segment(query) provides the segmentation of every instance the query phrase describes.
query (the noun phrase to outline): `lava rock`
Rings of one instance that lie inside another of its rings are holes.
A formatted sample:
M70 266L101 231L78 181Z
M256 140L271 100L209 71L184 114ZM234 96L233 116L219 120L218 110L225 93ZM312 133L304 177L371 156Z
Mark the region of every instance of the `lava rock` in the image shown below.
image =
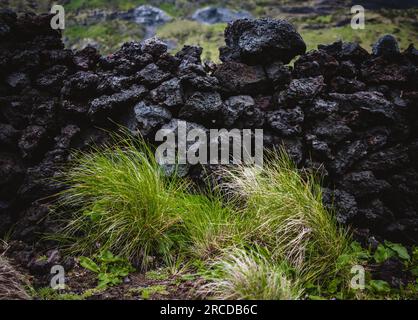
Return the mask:
M48 91L54 94L58 94L62 88L64 80L68 77L68 67L61 65L55 65L50 68L39 74L35 82L37 86L41 89Z
M94 47L88 46L87 47L75 53L73 60L76 67L81 70L90 70L95 69L96 66L100 58L100 55Z
M264 114L256 105L254 99L250 96L232 96L225 101L221 111L222 115L222 121L224 126L228 128L261 128L264 123Z
M133 107L133 112L130 116L130 118L126 121L128 129L134 134L140 134L145 137L149 136L157 130L161 128L164 124L168 123L172 118L171 114L166 108L159 106L147 105L143 102L140 102Z
M21 90L26 87L30 85L30 80L27 74L20 72L15 72L11 74L6 78L6 83L12 88L14 89Z
M288 22L284 20L278 20L267 18L262 19L242 19L229 23L225 31L225 40L227 48L235 53L239 61L251 64L256 64L260 62L267 64L276 61L280 61L287 64L296 56L305 53L306 49L306 45L302 38L293 26ZM227 61L228 57L221 55L221 61Z
M266 120L268 124L272 129L278 133L283 136L291 136L300 134L302 131L302 124L304 120L304 115L300 107L297 107L293 109L282 109L275 111L268 112L266 115Z
M60 135L54 138L55 144L54 148L56 149L60 149L67 150L69 149L77 134L79 134L80 130L78 126L70 124L71 125L67 125L61 129Z
M25 168L23 164L18 157L14 154L2 152L0 154L0 195L1 199L10 199L14 197L16 192L23 180L25 173Z
M201 55L203 50L202 47L196 46L185 45L181 50L177 52L175 56L183 62L194 64L200 64L201 62Z
M159 58L162 54L166 53L167 49L167 47L166 43L155 37L144 40L141 44L141 48L142 52L149 54L155 59Z
M93 123L102 123L106 122L107 118L114 116L119 115L125 111L128 106L136 102L142 98L146 95L148 91L144 86L139 85L134 85L128 89L122 91L109 96L104 96L95 99L91 101L89 107L88 114Z
M166 52L162 54L156 62L155 64L162 70L171 73L175 73L181 62L182 61L178 58Z
M370 55L368 52L357 43L338 41L328 45L318 45L318 49L322 50L334 57L339 61L351 61L357 64L368 59Z
M153 101L162 105L169 108L172 108L180 106L183 104L183 92L182 87L178 78L174 78L162 83L159 87L158 87L150 92L150 96Z
M171 74L163 71L155 64L149 64L143 69L139 72L137 74L137 78L144 84L150 87L155 87L157 86L164 81L169 79L171 76Z
M382 94L375 92L362 91L351 94L330 93L329 96L338 103L339 110L345 113L355 112L360 113L360 117L356 120L359 121L365 126L368 124L379 124L397 121L398 117L393 106Z
M349 79L339 76L337 76L331 80L330 85L333 91L340 93L353 93L361 91L365 91L366 87L365 83L355 79Z
M219 81L220 87L225 91L231 94L249 94L257 92L263 92L268 90L268 79L262 67L260 66L249 66L241 63L230 61L231 62L226 62L220 65L213 74Z
M65 80L64 85L61 91L62 96L66 98L66 97L76 99L84 100L95 95L99 79L98 75L92 72L79 71L73 75L66 81Z
M214 77L210 76L188 75L181 77L181 84L184 89L189 92L198 91L216 91L220 90L220 87L218 79Z
M0 146L2 150L11 149L11 150L15 149L20 135L20 131L15 129L14 127L8 124L0 123Z
M307 102L311 100L317 96L321 92L324 87L324 80L323 76L313 78L309 78L293 79L289 85L287 89L281 92L278 97L278 104L286 106L293 106L299 102Z
M32 125L27 127L23 132L18 144L21 153L24 158L38 158L42 155L45 150L47 146L47 132L44 127L36 125Z
M330 171L334 173L335 175L339 176L347 172L353 165L357 161L363 159L367 155L368 151L367 145L362 141L357 140L346 145L339 150L336 155L334 160L329 165Z
M339 64L337 60L332 56L328 54L322 50L313 50L299 57L299 59L295 61L294 66L294 75L298 78L316 77L322 75L327 79L331 77L336 74Z
M218 113L222 107L222 102L220 94L216 92L196 92L188 98L184 106L179 113L179 117L186 120L195 119L199 121L199 122L208 123L215 121L218 117Z
M338 112L338 106L336 102L319 98L314 100L312 104L306 107L305 112L312 118L323 118L329 116L330 114L334 114Z
M396 39L393 35L388 34L383 36L379 38L375 44L373 46L372 51L373 55L377 56L392 57L400 55L400 51L398 43Z
M266 66L265 69L267 77L271 80L276 87L281 85L285 85L290 83L291 79L291 67L283 65L283 63L279 62L275 62L271 64Z
M372 154L360 164L357 166L363 170L365 170L382 173L388 173L398 169L398 170L408 166L410 161L408 155L408 149L404 146L399 145L383 150L382 150Z
M356 199L366 197L372 195L376 195L390 188L390 184L383 180L377 179L371 171L362 171L360 172L353 172L345 175L342 180L339 184L342 189L350 193L356 197Z
M324 202L330 210L336 210L336 215L337 221L340 223L345 224L352 220L358 213L358 208L356 200L352 195L344 191L339 189L333 190L325 188L323 192Z

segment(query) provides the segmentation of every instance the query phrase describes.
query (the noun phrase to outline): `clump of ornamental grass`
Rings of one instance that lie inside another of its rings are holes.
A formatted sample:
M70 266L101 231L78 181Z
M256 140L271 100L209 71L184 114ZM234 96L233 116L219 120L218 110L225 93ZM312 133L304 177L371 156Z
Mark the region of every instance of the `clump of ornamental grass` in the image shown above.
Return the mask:
M349 249L350 239L348 232L339 227L333 214L324 207L322 199L321 187L314 175L306 172L303 174L299 171L285 152L281 150L268 155L263 168L243 166L225 172L228 179L225 188L229 190L237 203L241 201L243 210L248 226L250 242L266 248L272 253L272 259L279 261L285 260L300 273L306 283L322 281L328 281L344 268L337 263L341 256L346 256Z
M203 260L212 258L226 248L244 243L245 235L242 231L242 219L241 212L234 210L234 206L226 201L217 190L207 190L205 194L188 195L186 201L183 201L184 207L184 212L182 219L184 226L187 231L187 236L188 242L187 249L190 256Z
M247 250L235 248L227 251L217 260L212 264L213 275L209 283L203 286L201 292L212 297L219 299L269 300L293 300L298 299L302 296L302 291L298 283L292 280L289 269L284 263L280 264L268 259L255 250Z
M298 170L284 151L269 155L262 168L244 166L224 168L223 173L226 183L199 194L186 179L178 177L175 173L168 176L157 162L153 152L142 139L125 136L117 136L113 145L101 147L89 153L77 152L70 169L65 172L64 181L68 188L59 194L57 210L65 212L63 226L59 233L60 240L66 241L71 254L93 255L104 249L113 252L146 269L156 258L162 262L172 261L179 255L190 261L197 260L216 274L206 288L208 293L224 298L251 299L292 299L300 297L304 286L327 286L329 282L338 277L345 287L348 266L354 264L354 259L349 251L350 238L347 232L339 227L333 214L324 208L320 185L314 175ZM290 275L284 266L289 266L295 272ZM262 248L268 255L259 254L260 250L253 248Z
M97 253L102 247L144 267L148 266L154 256L164 257L171 254L180 243L183 235L183 226L180 218L184 211L180 202L188 188L188 182L175 176L167 177L156 161L153 152L142 139L127 137L116 137L115 145L96 148L93 152L82 152L76 153L70 169L66 170L64 181L69 187L60 194L57 209L61 211L65 209L66 215L63 228L59 232L61 239L68 242L70 253L89 255Z

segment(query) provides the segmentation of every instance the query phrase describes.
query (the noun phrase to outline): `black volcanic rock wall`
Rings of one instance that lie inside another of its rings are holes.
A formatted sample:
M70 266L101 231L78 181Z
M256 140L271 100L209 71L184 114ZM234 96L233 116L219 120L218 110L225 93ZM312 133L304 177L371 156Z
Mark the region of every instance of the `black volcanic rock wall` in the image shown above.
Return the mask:
M151 138L160 127L176 128L178 119L188 120L188 127L223 128L264 128L266 146L284 145L300 167L315 168L323 173L325 201L335 203L340 223L353 225L363 238L375 237L418 244L418 52L411 46L401 54L393 38L387 36L376 43L373 56L356 44L337 42L307 53L303 39L288 22L267 19L239 20L229 25L225 33L227 46L220 49L222 65L202 64L200 58L201 48L187 46L175 55L168 54L166 45L155 38L139 43L126 43L114 54L102 58L92 47L76 52L64 49L59 32L50 29L48 16L27 15L17 18L12 12L2 11L0 17L0 232L4 234L14 225L14 237L27 241L33 241L39 232L54 227L46 216L48 209L48 198L63 187L52 181L59 167L67 161L72 148L85 150L108 139L107 134L98 128L113 130L118 122ZM293 57L301 54L293 67L286 65ZM199 175L199 167L193 167L189 173L195 177Z

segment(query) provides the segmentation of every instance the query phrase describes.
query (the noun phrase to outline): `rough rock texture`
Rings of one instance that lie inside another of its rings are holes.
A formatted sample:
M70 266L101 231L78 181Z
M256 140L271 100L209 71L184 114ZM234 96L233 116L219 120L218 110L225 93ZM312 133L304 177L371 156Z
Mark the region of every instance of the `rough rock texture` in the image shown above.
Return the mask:
M60 166L67 162L71 148L86 150L110 139L104 130L113 131L122 123L134 133L140 132L153 142L155 131L162 127L176 129L179 120L187 120L187 127L218 128L263 128L265 146L270 147L283 144L298 166L318 170L323 174L325 202L335 206L339 223L352 225L363 239L377 238L418 244L418 53L412 45L404 52L398 52L394 39L386 37L378 41L372 55L355 43L336 42L306 53L303 39L287 21L267 19L235 21L229 25L225 33L227 47L220 50L223 64L205 68L200 61L201 47L186 46L174 56L168 53L165 44L155 38L141 43L126 43L114 54L102 58L92 47L76 52L64 49L59 32L49 29L49 16L28 15L19 17L8 11L2 11L0 17L0 233L4 234L14 225L13 237L27 242L35 240L38 233L55 228L48 217L48 198L63 187L53 179L58 175ZM184 173L201 180L203 170L198 166L185 166ZM301 54L293 68L286 65L291 59ZM33 259L29 255L21 258L28 263ZM34 270L43 267L32 263Z
M252 64L267 63L274 61L280 61L287 63L297 55L305 53L306 49L306 45L301 37L294 27L288 22L284 20L276 20L268 18L262 19L242 19L229 23L225 31L225 38L226 46L221 49L221 61L234 60Z

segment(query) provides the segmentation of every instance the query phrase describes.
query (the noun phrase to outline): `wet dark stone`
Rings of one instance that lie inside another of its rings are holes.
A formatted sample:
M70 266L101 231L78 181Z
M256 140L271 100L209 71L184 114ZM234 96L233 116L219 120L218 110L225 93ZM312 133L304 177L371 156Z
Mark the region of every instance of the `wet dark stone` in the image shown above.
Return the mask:
M1 199L10 199L14 196L22 181L26 171L24 166L22 162L17 155L14 154L1 152L0 155L0 195Z
M375 44L373 46L372 51L373 55L378 56L391 57L399 55L400 53L398 42L394 36L389 34L383 36L379 38Z
M339 76L334 78L333 78L330 83L330 87L331 87L333 91L340 93L353 93L361 91L365 91L366 87L365 83L355 79L349 79Z
M222 107L222 102L220 94L216 92L196 92L189 97L185 103L184 107L179 111L179 117L187 120L190 119L195 119L199 122L206 123L212 123L216 120L219 115L218 114Z
M181 50L177 52L175 56L182 61L189 63L196 64L200 64L201 62L202 47L186 45Z
M179 65L180 65L181 61L180 59L166 52L162 54L156 62L155 64L162 70L170 73L174 73L176 72Z
M90 119L95 123L103 123L107 121L109 117L112 117L121 114L128 109L125 108L133 104L143 98L147 93L146 87L139 85L134 85L128 89L122 91L109 96L104 96L95 99L90 102L90 106L88 112Z
M337 60L332 56L328 54L322 50L312 50L305 54L295 61L294 68L294 75L298 78L316 77L322 75L327 79L331 77L336 74L339 64Z
M46 151L47 145L47 132L44 127L36 125L31 125L33 126L29 126L23 131L20 139L18 145L22 155L25 158L39 158Z
M410 64L402 64L398 62L386 59L385 57L380 56L376 58L365 62L361 66L361 78L365 83L382 85L380 84L388 84L392 85L395 84L399 85L400 84L406 85L410 81L414 81L413 85L417 86L416 81L412 80L417 78L417 69L414 65Z
M382 94L375 92L361 91L363 92L357 92L353 94L348 94L330 93L329 96L338 103L339 110L344 113L356 112L360 115L356 120L364 125L371 124L380 124L397 121L398 117L393 106Z
M326 188L323 194L324 199L324 203L331 209L335 209L337 221L340 223L345 224L351 221L358 213L358 209L356 199L350 194L342 190L337 189L333 190Z
M155 64L149 64L143 69L139 72L137 73L137 77L141 82L142 83L150 87L155 87L157 86L164 81L169 79L171 76L171 74L166 72L162 70Z
M319 98L314 100L312 104L308 105L305 109L305 111L310 117L315 118L321 118L329 116L331 114L338 112L338 107L336 102Z
M266 66L265 69L268 79L270 79L276 87L279 85L283 85L288 84L291 80L291 71L292 71L291 67L283 65L283 63L279 62L275 62L271 64Z
M315 135L330 143L336 143L340 142L349 137L352 131L343 121L336 119L332 117L329 117L317 123L316 124L312 131Z
M68 68L63 65L55 65L41 73L38 76L35 83L40 89L48 91L54 94L58 94L63 86L63 81L67 78L68 74Z
M154 37L155 38L151 38L144 40L141 44L141 48L142 52L149 54L155 59L159 58L159 57L167 51L167 47L166 43L165 43L159 39Z
M82 100L85 100L95 95L98 83L99 83L99 77L95 73L91 72L79 71L73 75L66 81L64 83L61 93L64 98L69 97Z
M154 133L165 124L171 120L172 116L170 112L165 108L160 106L146 105L143 101L134 106L132 114L130 114L126 124L129 130L134 134L140 134L145 137L149 136Z
M219 84L224 91L233 94L249 94L257 92L262 92L268 90L268 79L262 67L260 66L250 66L240 63L231 61L221 64L216 70L213 75L219 80Z
M272 129L282 136L291 136L301 134L302 130L302 124L304 120L304 115L300 107L297 107L293 109L282 109L275 111L271 111L266 114L266 120L271 129Z
M293 106L299 102L307 102L311 100L317 96L322 90L324 86L324 78L321 76L313 78L306 78L296 79L292 80L288 88L280 93L278 97L278 104L286 106Z
M183 91L180 82L179 78L173 78L163 83L155 89L150 92L150 97L155 103L159 103L164 106L170 108L181 106L183 103Z
M1 150L11 149L11 150L15 149L20 135L20 131L15 129L14 127L8 124L0 123L0 146Z
M217 91L221 89L217 78L210 76L188 75L186 75L181 77L181 83L185 90L188 91Z
M30 80L27 74L20 72L16 72L11 74L6 78L6 83L12 88L17 90L21 90L26 87L30 85Z
M246 96L233 96L229 98L225 101L221 111L222 115L222 122L225 127L230 128L261 128L263 125L265 120L264 118L264 114L256 105L254 99L250 96Z
M280 61L287 64L293 58L298 55L305 53L306 46L302 38L293 26L288 22L284 20L276 20L268 18L262 19L242 19L229 23L225 31L225 38L226 46L238 57L239 61L252 64L256 64L260 62L267 64L274 61ZM227 57L221 53L221 61L227 61L229 57Z
M74 64L78 69L83 70L94 70L100 58L100 55L96 49L90 46L87 46L87 47L75 53L73 58Z
M328 45L318 45L318 49L322 50L336 58L339 61L351 61L357 64L365 60L370 56L368 52L357 43L338 41Z
M370 171L362 171L360 172L354 172L344 175L344 176L339 184L342 189L352 194L357 198L360 198L372 195L376 195L390 188L390 184L383 180L377 179L374 174Z

